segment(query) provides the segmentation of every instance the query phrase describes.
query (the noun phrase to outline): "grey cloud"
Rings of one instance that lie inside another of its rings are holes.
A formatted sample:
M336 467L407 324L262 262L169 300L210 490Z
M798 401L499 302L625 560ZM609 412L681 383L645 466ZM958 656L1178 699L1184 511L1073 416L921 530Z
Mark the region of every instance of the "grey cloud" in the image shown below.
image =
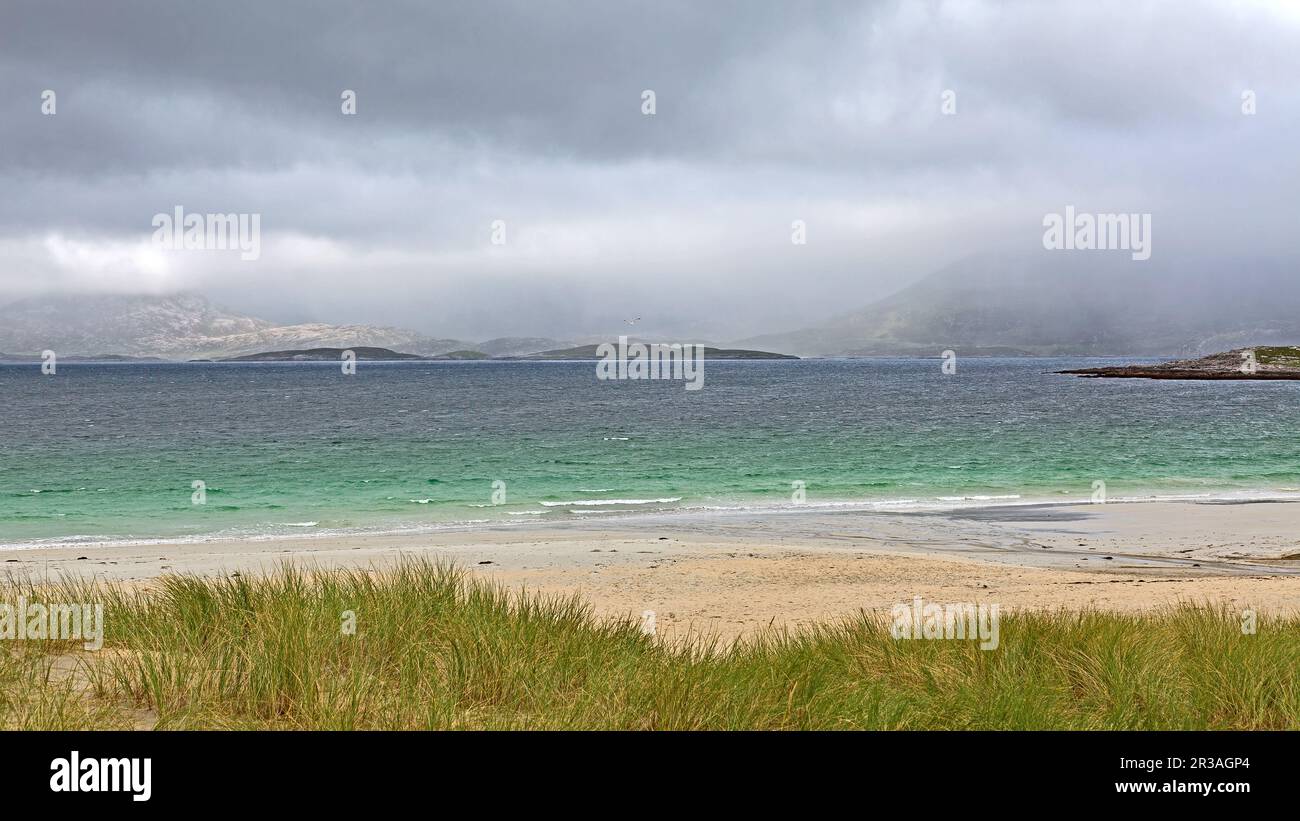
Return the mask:
M215 4L57 2L7 2L0 16L0 237L12 249L0 275L0 301L44 290L182 288L214 293L230 305L290 318L399 323L446 336L582 333L629 309L717 339L791 326L864 302L967 253L1039 242L1041 215L1070 204L1096 211L1153 211L1163 249L1226 255L1242 250L1294 257L1292 193L1300 177L1291 141L1300 115L1298 16L1282 4L889 2L421 3L226 2ZM96 248L146 239L152 215L181 203L190 210L260 212L268 247L261 261L243 266L205 257L149 274L115 258L95 268ZM496 250L486 240L492 219L507 220L512 244ZM788 239L793 218L809 222L810 244L793 250ZM41 117L38 94L47 87L59 92L59 114ZM1239 94L1247 87L1259 94L1259 114L1241 116ZM339 92L358 92L358 116L340 115ZM943 89L957 91L958 115L938 113ZM90 251L47 254L51 235ZM639 112L644 87L659 95L654 118Z

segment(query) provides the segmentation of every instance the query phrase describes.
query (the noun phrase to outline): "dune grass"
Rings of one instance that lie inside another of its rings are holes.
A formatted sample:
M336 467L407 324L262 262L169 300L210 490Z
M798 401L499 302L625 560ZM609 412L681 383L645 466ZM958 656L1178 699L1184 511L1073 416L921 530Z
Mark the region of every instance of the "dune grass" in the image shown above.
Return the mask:
M71 641L0 641L0 727L36 729L122 728L415 729L1098 729L1300 728L1300 619L1260 618L1256 634L1243 636L1239 613L1189 604L1146 615L1080 612L1003 614L999 649L983 652L974 640L892 640L885 615L868 613L800 633L774 632L737 644L655 641L631 620L598 620L579 599L509 593L443 565L409 562L378 575L363 571L306 572L287 567L270 576L209 578L170 576L149 590L74 581L41 587L18 581L0 582L0 601L103 602L106 626L104 649L90 653ZM347 610L355 614L355 635L346 632Z
M1300 346L1259 346L1254 349L1258 360L1261 364L1274 365L1293 368L1300 367Z

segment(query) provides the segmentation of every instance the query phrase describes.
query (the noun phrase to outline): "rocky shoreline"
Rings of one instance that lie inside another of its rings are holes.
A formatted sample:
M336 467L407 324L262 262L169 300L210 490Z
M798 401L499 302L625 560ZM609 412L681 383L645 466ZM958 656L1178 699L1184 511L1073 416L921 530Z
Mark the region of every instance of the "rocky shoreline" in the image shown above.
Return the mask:
M1197 359L1179 360L1151 365L1112 366L1064 370L1056 373L1095 378L1129 378L1203 380L1300 380L1300 346L1261 346L1254 348L1244 348L1215 354Z

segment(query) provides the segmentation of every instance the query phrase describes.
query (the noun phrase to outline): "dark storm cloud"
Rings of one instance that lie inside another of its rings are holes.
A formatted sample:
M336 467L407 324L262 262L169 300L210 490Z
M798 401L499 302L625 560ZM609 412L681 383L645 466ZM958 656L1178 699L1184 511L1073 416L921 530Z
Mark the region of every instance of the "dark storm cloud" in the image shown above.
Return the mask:
M323 154L334 143L366 142L378 136L433 133L522 153L607 159L668 151L719 138L717 86L730 84L730 68L747 55L766 55L803 29L817 30L832 12L848 14L849 4L827 4L814 18L778 4L666 2L634 6L617 3L411 3L227 2L188 7L157 3L84 3L31 4L13 12L0 37L11 83L66 88L68 113L81 108L104 131L94 139L66 138L60 158L93 169L156 167L159 162L191 165L280 165ZM646 129L639 110L641 90L652 87L667 100L656 132ZM339 92L346 87L358 91L363 118L339 134ZM293 145L302 128L327 133L329 145ZM51 148L28 131L27 157ZM248 144L245 117L270 139ZM10 100L14 115L30 100ZM113 119L133 127L110 128Z
M1300 17L1283 3L909 3L667 2L323 3L319 2L107 3L8 2L0 12L0 234L7 261L0 273L0 300L48 289L196 289L274 316L411 324L440 335L598 331L623 312L654 316L664 330L691 329L717 337L791 325L857 304L926 271L989 246L1038 243L1042 215L1071 203L1093 210L1155 212L1159 244L1227 253L1244 243L1257 252L1289 252L1298 164L1290 146L1300 110L1295 84ZM158 260L141 251L153 216L180 203L192 210L262 213L265 251L255 264L210 257ZM809 245L793 249L788 239L794 218L809 223ZM499 218L508 224L509 245L491 247L488 225ZM58 115L39 114L43 89L58 92ZM357 91L357 116L340 114L341 90ZM943 90L956 91L957 115L939 114ZM1258 94L1258 115L1240 113L1245 88ZM655 116L640 113L643 88L658 95Z

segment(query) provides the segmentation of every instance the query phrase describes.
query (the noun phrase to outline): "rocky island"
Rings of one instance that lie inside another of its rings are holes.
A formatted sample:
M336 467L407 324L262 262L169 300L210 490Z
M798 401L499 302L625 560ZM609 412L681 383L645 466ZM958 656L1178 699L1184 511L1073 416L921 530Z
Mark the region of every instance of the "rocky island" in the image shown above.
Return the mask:
M1300 380L1300 346L1260 346L1218 353L1196 359L1180 360L1148 365L1113 366L1066 370L1057 372L1088 377L1200 380L1244 380L1255 379L1278 380Z
M358 346L353 348L326 347L296 350L271 351L224 358L217 361L226 362L270 362L339 361L349 350L357 360L367 361L420 360L429 358L413 354L401 353L385 348L369 346Z
M495 356L476 350L458 350L433 356L426 356L400 352L385 348L370 346L358 346L351 348L327 347L296 350L270 351L223 358L215 361L224 362L335 362L340 360L346 351L351 351L358 361L475 361L594 360L599 358L596 344L548 351L527 355ZM796 359L800 357L763 351L705 347L704 352L705 358L720 359ZM191 362L214 361L210 360L191 360Z
M546 351L525 355L497 358L523 361L546 360L576 360L580 361L601 359L598 345L591 344L569 348ZM743 349L723 349L705 346L703 350L704 358L722 360L795 360L801 358L797 356L766 351Z

